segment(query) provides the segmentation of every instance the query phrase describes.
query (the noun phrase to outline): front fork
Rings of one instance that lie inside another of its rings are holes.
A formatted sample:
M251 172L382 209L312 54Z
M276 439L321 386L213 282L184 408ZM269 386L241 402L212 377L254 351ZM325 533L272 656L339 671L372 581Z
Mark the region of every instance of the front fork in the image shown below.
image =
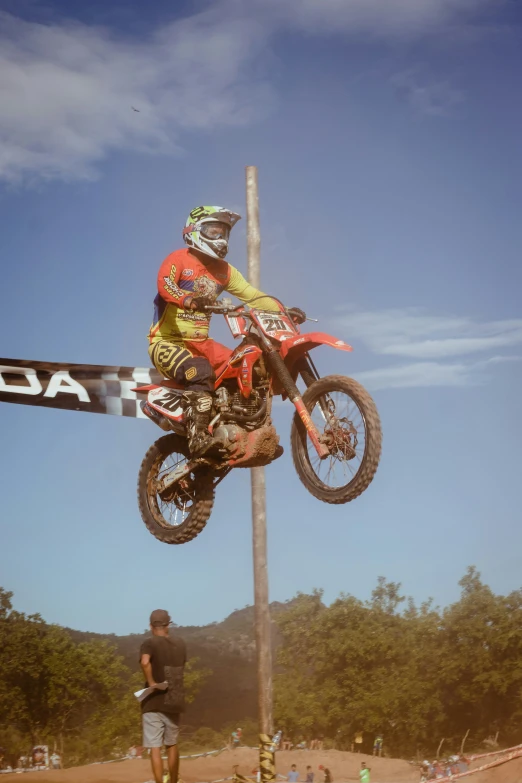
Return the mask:
M310 415L304 403L300 393L289 372L283 360L277 351L271 347L267 352L269 362L274 372L277 376L289 398L294 405L298 414L306 429L308 435L317 452L318 456L322 459L328 458L330 450L321 440L321 436ZM306 376L304 364L302 374L307 386L311 385L315 378L312 371L313 366L310 362L306 361Z

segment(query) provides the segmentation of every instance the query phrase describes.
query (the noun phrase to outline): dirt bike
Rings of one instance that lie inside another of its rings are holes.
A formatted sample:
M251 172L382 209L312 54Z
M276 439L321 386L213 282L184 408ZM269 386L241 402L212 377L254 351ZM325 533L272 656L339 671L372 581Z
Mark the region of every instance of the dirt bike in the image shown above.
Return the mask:
M205 308L209 312L223 315L234 337L243 338L224 365L216 370L215 392L210 430L215 442L212 452L202 457L191 458L185 433L183 387L167 379L160 385L141 386L133 391L147 394L147 402L142 404L143 411L161 428L171 432L151 445L141 464L138 481L138 502L141 515L149 531L161 541L172 544L186 543L200 533L211 515L216 487L232 469L267 465L284 453L270 417L273 397L279 394L295 406L291 435L291 446L294 465L301 481L310 493L323 502L341 504L351 501L366 489L376 473L381 453L382 431L376 405L368 393L356 380L340 375L320 376L309 354L311 349L323 344L345 352L353 349L343 341L322 332L301 333L290 312L281 304L282 312L269 312L254 308L236 307L223 300ZM307 389L302 396L296 384L299 377Z

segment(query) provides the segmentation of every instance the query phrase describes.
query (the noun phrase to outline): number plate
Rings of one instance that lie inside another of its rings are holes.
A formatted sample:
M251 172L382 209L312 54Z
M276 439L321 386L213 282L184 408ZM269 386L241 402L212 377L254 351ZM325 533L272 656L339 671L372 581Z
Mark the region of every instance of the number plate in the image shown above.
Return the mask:
M261 327L266 334L272 337L277 337L278 334L283 333L290 333L295 334L295 329L289 318L282 313L266 312L256 312Z

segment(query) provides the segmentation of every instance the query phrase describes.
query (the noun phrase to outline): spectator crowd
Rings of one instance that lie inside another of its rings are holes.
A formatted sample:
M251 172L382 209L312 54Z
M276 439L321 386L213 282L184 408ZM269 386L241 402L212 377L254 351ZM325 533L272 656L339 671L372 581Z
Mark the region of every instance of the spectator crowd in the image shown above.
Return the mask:
M467 772L469 768L469 761L464 755L452 755L448 759L434 760L431 762L425 759L421 765L421 771L420 779L421 783L428 781L446 778L463 772Z
M329 768L319 764L318 770L323 774L321 780L315 781L315 774L311 766L309 764L306 769L305 783L334 783L333 777ZM288 783L297 783L303 779L300 775L296 764L292 764L290 770L286 776ZM370 783L370 769L365 762L361 762L359 774L360 783Z

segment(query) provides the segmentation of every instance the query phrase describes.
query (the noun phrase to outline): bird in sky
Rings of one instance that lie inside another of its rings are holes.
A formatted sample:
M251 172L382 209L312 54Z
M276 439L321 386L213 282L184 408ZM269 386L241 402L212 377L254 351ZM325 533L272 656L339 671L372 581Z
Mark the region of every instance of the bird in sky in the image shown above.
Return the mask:
M139 113L141 111L139 110L133 106L131 106L132 110Z

